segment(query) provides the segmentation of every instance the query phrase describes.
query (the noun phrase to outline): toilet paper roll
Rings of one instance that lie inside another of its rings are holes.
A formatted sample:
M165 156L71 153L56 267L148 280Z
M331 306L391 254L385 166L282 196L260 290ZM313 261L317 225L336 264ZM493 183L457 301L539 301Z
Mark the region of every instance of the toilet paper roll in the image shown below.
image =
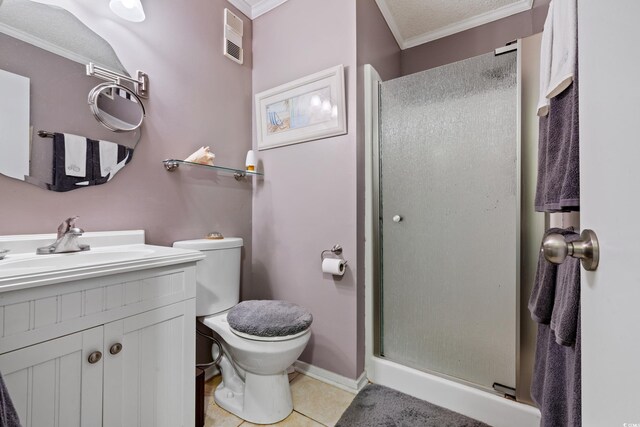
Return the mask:
M344 259L329 258L325 258L322 263L322 272L327 273L334 275L343 276L345 272L347 263Z

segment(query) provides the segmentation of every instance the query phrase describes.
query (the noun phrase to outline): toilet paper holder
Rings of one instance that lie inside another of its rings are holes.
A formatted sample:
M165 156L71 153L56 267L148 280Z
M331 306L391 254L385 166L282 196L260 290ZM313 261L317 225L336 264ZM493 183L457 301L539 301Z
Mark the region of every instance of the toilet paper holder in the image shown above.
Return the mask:
M321 260L323 260L328 256L324 255L329 252L333 253L335 255L339 258L341 257L339 257L342 253L343 249L342 249L341 245L337 244L330 249L324 250L321 253ZM347 263L346 259L345 261L345 265Z

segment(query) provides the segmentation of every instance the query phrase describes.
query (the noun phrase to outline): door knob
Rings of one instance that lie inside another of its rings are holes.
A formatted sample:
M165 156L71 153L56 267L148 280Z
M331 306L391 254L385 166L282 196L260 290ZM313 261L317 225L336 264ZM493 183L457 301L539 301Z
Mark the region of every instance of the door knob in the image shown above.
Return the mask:
M116 355L121 352L121 351L123 347L121 343L115 343L117 344L113 344L110 348L109 351L111 355Z
M398 215L394 215L396 216L393 216L392 220L394 221L392 222L398 223L402 221L403 220L402 216Z
M546 260L554 264L562 264L568 256L580 259L583 267L588 271L592 271L596 270L599 263L599 243L596 234L591 230L586 229L582 231L580 240L572 242L566 242L564 236L554 233L545 237L543 241L541 250Z
M92 364L98 363L100 361L102 357L102 353L99 351L94 351L89 355L88 360L89 363Z

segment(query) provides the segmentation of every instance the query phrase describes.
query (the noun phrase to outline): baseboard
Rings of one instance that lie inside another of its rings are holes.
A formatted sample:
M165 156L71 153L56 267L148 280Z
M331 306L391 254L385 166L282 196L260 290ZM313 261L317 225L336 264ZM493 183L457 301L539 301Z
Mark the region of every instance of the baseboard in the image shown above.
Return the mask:
M368 382L366 372L363 372L358 379L352 379L298 360L299 361L294 362L294 369L298 372L318 380L352 393L358 393Z

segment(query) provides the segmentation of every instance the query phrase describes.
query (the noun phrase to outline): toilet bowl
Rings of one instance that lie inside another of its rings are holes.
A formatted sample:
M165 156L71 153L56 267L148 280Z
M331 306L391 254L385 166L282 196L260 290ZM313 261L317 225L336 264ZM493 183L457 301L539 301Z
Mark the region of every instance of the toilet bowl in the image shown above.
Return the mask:
M311 333L310 329L294 335L269 339L261 337L248 338L240 335L232 330L227 321L227 312L221 314L205 317L201 321L211 329L219 340L223 348L223 355L219 365L222 375L222 381L214 393L215 402L224 409L250 422L260 424L272 424L285 418L292 412L293 407L288 377L286 371L299 357L309 340Z
M258 303L256 310L260 310L264 301L244 302L236 307L239 302L240 276L240 261L242 238L227 238L219 240L204 239L175 242L174 247L201 250L206 258L199 262L196 269L196 315L199 321L212 330L214 338L219 342L222 352L214 342L212 349L214 360L219 357L218 365L223 379L214 392L215 402L224 409L251 423L260 424L271 424L285 419L293 410L292 398L286 369L296 361L309 341L311 333L310 324L296 325L297 329L288 328L286 315L278 324L284 333L273 332L252 334L251 330L233 329L228 320L229 313L243 305L253 310L252 302ZM287 312L287 303L272 301L279 304L279 310ZM259 319L258 324L264 326L264 321ZM287 330L296 332L287 335Z

